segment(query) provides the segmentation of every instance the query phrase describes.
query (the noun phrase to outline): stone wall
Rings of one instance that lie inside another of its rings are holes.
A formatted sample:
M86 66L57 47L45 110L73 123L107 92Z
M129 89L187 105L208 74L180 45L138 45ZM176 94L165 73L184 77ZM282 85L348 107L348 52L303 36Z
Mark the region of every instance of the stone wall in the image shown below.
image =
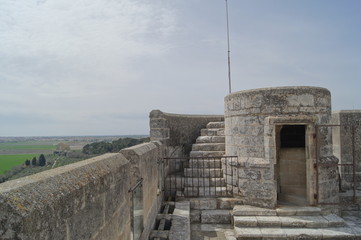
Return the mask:
M188 157L191 150L192 145L200 134L202 128L206 128L206 125L210 122L224 121L224 117L221 115L189 115L175 114L165 113L159 110L153 110L150 114L150 134L151 140L155 141L159 141L163 142L166 146L165 151L166 151L164 156L171 157Z
M335 156L340 159L340 163L345 164L351 164L354 160L356 164L356 177L357 187L361 190L361 110L344 110L338 111L332 113L333 124L341 126L333 126L333 148ZM343 190L348 190L351 188L353 180L353 169L349 167L344 167L341 169L342 187Z
M132 209L132 193L128 190L136 184L139 179L143 178L143 197L144 230L140 239L147 239L148 234L151 229L161 203L162 196L158 188L158 168L157 161L160 157L162 146L158 141L139 145L123 150L119 153L111 153L33 175L0 184L0 239L8 240L25 239L98 239L110 240L115 239L131 239L133 214Z

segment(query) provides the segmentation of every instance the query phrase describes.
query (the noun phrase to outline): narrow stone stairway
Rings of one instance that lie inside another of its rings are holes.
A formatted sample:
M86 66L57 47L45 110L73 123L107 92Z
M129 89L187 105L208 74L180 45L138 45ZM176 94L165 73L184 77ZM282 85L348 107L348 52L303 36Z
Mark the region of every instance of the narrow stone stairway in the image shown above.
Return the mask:
M233 210L233 220L235 235L238 240L241 239L361 239L361 229L348 226L342 218L334 214L322 215L320 208L314 207L282 207L275 209L267 209L255 207L247 205L236 205Z
M201 136L198 137L195 144L193 144L190 154L189 167L184 169L184 195L188 197L211 196L219 196L226 195L226 184L223 175L221 158L225 153L224 122L211 122L207 124L207 128L201 130Z

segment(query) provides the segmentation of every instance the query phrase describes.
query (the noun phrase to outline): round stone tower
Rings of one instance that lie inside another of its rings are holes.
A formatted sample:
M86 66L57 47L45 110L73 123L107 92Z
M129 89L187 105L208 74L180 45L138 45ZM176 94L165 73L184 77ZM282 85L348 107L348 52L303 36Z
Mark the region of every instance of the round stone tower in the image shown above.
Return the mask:
M316 126L329 123L331 118L331 94L326 88L302 86L300 87L286 87L266 88L249 90L232 93L225 97L225 127L226 155L233 156L238 156L238 177L228 184L236 184L239 188L239 195L243 197L245 201L257 205L274 207L278 201L311 205L315 204L317 171L313 169L316 162L316 144L320 155L325 156L332 155L331 131L322 131L322 142L316 143Z

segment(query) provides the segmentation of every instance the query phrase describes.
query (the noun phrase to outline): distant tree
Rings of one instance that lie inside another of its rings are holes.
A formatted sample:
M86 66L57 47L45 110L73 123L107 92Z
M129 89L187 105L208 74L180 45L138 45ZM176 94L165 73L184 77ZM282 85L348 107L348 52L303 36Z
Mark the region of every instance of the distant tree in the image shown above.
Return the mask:
M28 158L25 162L26 167L27 166L30 166L31 162Z
M101 154L109 152L118 152L122 149L146 142L149 142L149 138L140 138L142 139L134 138L119 138L119 139L112 142L111 143L102 141L103 142L97 142L85 145L83 148L82 152L85 154Z
M113 148L113 145L110 143L102 141L103 142L97 142L85 145L83 148L83 153L88 154L101 154L109 152L111 152Z
M59 143L58 145L57 143L57 147L56 150L64 152L65 151L70 151L70 146L67 144L63 143Z
M39 156L39 166L45 166L46 162L45 156L42 154Z
M33 166L36 166L37 164L37 158L35 157L34 156L31 162Z

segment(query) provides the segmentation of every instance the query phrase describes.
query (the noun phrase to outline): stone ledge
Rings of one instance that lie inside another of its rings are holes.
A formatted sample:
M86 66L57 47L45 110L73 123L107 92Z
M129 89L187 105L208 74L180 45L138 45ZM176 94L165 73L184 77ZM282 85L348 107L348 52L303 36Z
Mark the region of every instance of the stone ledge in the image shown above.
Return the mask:
M172 224L171 228L169 232L169 239L176 240L190 240L190 202L188 201L183 201L179 202L175 202L175 209L173 213L172 219Z

